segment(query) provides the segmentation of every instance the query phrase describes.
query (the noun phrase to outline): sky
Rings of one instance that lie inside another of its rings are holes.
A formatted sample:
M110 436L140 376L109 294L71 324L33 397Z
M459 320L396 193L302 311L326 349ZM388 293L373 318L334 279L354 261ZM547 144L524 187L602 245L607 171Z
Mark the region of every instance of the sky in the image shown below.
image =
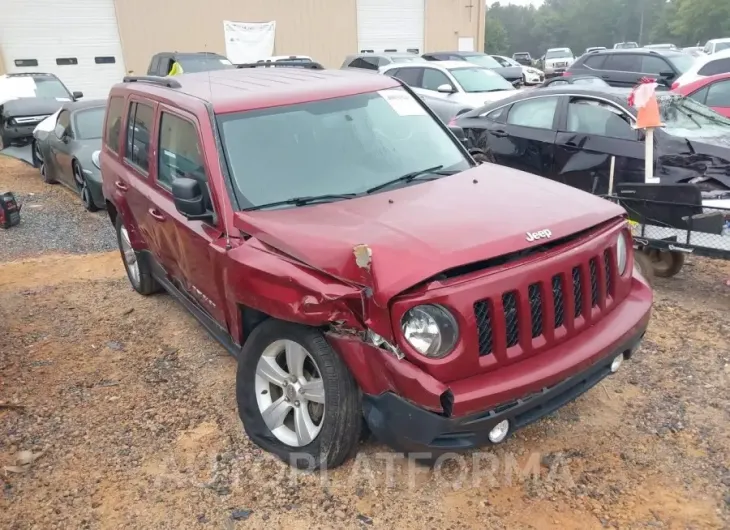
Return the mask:
M488 6L497 1L498 1L503 5L510 4L521 5L525 6L531 4L537 6L543 3L543 0L488 0L486 2Z

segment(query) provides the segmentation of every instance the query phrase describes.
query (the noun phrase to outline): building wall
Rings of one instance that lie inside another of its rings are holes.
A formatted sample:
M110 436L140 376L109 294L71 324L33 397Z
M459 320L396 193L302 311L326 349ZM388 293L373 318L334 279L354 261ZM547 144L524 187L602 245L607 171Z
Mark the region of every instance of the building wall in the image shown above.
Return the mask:
M2 75L6 73L6 70L4 65L4 61L3 57L2 50L0 50L0 75Z
M138 75L145 73L152 54L163 51L209 51L225 54L223 20L242 22L265 22L273 20L277 22L275 49L275 55L301 54L308 55L328 67L339 67L347 54L357 52L356 0L228 0L209 0L205 2L183 2L179 0L115 0L126 69ZM483 50L484 0L426 0L425 51L457 49L458 37L473 36L476 50Z

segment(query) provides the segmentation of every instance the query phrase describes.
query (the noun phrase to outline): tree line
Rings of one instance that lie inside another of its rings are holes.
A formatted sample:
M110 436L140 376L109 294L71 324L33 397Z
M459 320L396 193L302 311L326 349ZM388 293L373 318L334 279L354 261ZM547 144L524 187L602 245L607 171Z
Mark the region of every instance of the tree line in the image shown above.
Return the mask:
M486 14L485 50L489 53L507 55L517 52L530 52L534 58L542 56L549 47L570 47L577 56L583 53L586 48L594 46L612 47L614 43L630 41L646 44L672 43L680 47L703 45L708 39L730 37L730 0L546 0L540 7L529 6L503 5L497 2L488 7Z

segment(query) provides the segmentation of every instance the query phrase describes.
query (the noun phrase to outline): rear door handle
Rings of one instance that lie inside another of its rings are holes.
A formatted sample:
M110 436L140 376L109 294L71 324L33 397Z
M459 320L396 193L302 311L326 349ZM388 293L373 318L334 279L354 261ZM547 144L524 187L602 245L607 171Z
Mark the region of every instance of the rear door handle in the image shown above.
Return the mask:
M116 188L121 191L124 192L128 191L128 187L127 186L124 182L120 181L116 181L115 184Z
M609 79L610 77L610 75L602 75L602 77L601 75L602 79Z
M161 213L157 210L153 208L152 208L148 210L149 215L152 217L156 220L162 222L164 222L166 219L162 213Z
M508 136L508 133L506 131L500 130L496 130L498 131L493 131L492 134L497 137L504 137Z

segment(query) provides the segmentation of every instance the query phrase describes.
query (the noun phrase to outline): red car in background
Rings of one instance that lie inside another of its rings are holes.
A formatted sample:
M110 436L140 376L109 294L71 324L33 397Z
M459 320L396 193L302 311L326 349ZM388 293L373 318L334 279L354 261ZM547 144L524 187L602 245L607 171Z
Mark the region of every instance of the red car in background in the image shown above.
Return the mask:
M673 91L691 98L711 108L718 113L726 117L730 118L730 72L704 78L677 88Z

